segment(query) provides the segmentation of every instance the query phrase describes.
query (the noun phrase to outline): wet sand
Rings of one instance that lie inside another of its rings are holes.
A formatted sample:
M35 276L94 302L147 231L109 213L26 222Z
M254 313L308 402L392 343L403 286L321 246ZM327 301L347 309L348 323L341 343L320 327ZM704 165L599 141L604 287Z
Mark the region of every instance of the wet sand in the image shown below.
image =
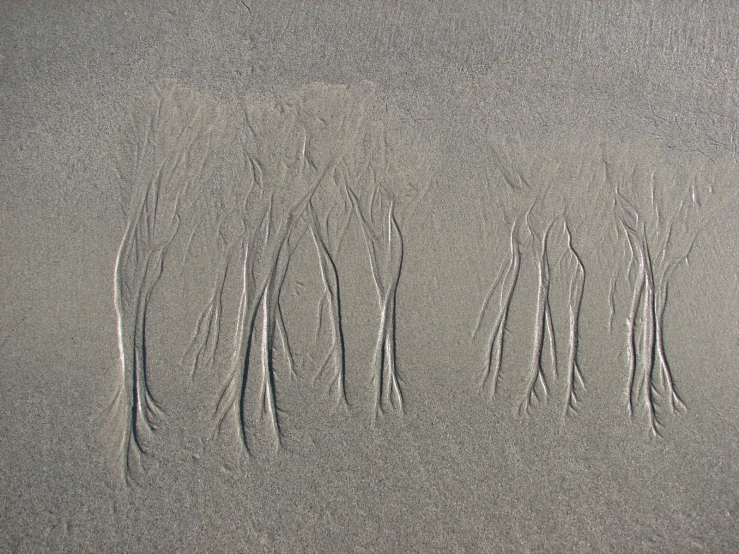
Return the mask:
M235 1L210 6L7 3L0 8L2 81L0 323L1 550L6 551L736 551L737 545L737 343L739 149L736 144L739 10L730 4L527 4L317 3L284 5Z

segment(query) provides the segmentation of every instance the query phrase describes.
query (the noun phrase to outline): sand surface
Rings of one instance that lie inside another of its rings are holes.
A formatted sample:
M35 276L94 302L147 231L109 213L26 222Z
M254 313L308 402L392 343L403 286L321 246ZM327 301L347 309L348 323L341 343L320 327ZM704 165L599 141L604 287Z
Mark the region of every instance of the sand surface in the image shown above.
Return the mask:
M0 19L0 551L191 552L418 551L739 552L739 322L739 64L739 6L731 2L285 3L239 0L205 6L191 2L2 2Z

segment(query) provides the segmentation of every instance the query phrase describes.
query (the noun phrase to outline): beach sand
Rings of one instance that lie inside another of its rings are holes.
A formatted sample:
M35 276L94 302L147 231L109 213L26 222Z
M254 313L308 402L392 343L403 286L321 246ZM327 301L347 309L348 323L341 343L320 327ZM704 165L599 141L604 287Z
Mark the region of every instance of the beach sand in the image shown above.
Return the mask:
M0 379L0 551L160 551L729 552L739 550L738 430L739 188L739 5L689 2L263 3L239 0L205 5L193 2L110 3L4 2L0 8Z

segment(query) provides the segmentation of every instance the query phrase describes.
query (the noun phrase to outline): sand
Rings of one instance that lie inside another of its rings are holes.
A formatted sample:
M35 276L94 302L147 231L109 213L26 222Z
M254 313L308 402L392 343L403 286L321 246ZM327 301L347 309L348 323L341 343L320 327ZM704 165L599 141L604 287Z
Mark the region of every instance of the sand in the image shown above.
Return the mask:
M739 158L739 9L731 3L286 3L216 2L212 4L3 2L0 12L1 107L0 222L0 551L188 551L430 551L727 552L739 550L738 392Z

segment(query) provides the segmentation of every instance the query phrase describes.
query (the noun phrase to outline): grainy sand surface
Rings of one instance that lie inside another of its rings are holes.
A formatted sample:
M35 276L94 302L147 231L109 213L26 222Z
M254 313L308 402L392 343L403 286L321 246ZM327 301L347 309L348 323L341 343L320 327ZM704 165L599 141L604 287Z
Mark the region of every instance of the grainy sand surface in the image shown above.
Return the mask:
M0 15L0 551L161 551L738 552L739 245L739 7L731 2L281 3L237 2L2 2Z

